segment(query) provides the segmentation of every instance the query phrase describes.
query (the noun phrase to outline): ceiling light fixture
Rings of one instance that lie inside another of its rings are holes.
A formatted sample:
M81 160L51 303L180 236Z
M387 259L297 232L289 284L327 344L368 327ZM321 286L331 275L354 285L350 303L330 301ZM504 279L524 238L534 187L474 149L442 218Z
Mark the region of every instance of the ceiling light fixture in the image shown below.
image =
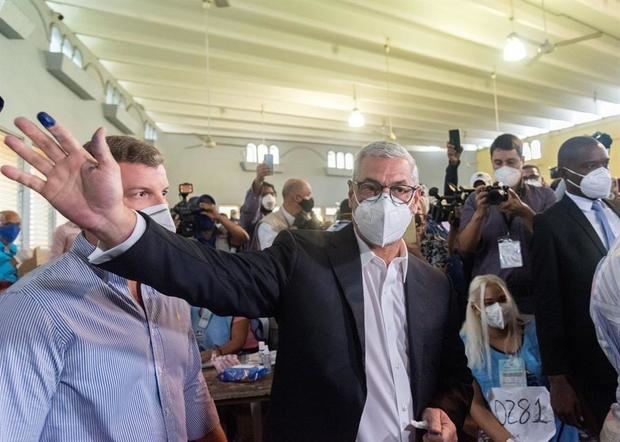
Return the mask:
M527 57L527 52L524 44L516 33L514 27L514 2L515 1L511 0L510 4L511 10L510 20L512 32L508 35L504 46L503 53L503 57L505 61L512 62L517 62L522 60Z
M363 127L365 123L365 119L362 113L359 111L357 103L356 88L354 83L353 88L353 96L354 106L352 111L348 119L348 123L350 127L354 128L358 128Z

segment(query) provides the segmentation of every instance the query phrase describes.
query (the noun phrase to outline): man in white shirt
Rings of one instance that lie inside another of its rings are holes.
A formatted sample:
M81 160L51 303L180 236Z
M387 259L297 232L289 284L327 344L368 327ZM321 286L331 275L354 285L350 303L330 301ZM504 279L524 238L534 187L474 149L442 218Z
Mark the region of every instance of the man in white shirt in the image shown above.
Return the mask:
M271 246L276 237L282 230L299 227L301 222L307 220L311 220L313 215L314 202L310 185L306 180L292 178L286 181L282 191L283 204L278 210L269 214L264 217L257 223L255 233L255 242L252 247L253 250L262 250Z
M594 327L589 312L591 286L596 267L620 232L620 216L607 199L611 186L611 177L608 169L609 159L606 149L593 138L581 136L568 139L561 147L558 154L558 165L561 176L566 183L566 192L562 199L543 213L535 217L532 247L534 294L537 300L536 321L544 374L550 379L551 404L556 414L567 423L584 429L593 435L598 435L604 418L615 397L616 374L597 343Z
M203 305L221 314L238 314L249 317L276 316L280 326L280 343L271 401L272 439L278 441L397 441L454 442L471 404L472 380L458 333L460 324L455 295L445 275L407 253L402 238L419 201L417 168L413 159L403 146L389 142L372 143L359 151L348 190L355 223L336 233L308 230L282 231L271 247L260 253L225 254L196 244L169 232L123 206L118 190L117 173L101 131L95 133L93 157L84 152L65 129L55 123L45 125L60 145L43 134L35 125L23 119L15 121L19 128L42 147L51 162L31 152L19 139L10 136L5 142L46 176L46 182L19 169L3 166L2 173L38 191L69 219L75 219L97 235L103 248L88 258L108 270L144 282L167 294L181 293L192 305ZM410 420L422 420L427 433L416 432Z

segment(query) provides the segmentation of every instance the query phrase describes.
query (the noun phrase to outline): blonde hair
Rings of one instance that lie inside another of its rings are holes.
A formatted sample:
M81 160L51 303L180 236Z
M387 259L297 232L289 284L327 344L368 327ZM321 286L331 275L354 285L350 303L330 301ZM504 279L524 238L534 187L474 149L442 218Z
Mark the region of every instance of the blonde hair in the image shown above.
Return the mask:
M511 337L522 333L518 323L519 311L517 306L504 281L499 276L489 274L478 276L473 279L469 288L469 294L466 312L466 318L461 331L466 338L465 343L465 350L468 361L469 368L481 368L486 361L487 372L491 373L491 351L489 340L488 327L482 327L486 322L486 312L484 306L484 298L487 287L492 286L496 286L500 288L505 295L507 300L506 302L510 309L511 314L506 325L508 332L508 343ZM476 315L475 308L479 309L480 315Z

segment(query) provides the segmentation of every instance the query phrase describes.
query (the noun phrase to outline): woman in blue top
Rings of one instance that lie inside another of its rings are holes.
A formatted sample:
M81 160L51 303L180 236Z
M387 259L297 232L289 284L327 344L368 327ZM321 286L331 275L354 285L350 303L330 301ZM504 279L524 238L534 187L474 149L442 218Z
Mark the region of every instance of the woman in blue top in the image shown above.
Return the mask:
M13 243L19 234L21 220L18 213L8 210L0 212L0 290L5 289L17 281L17 263L15 256L17 253L17 246Z
M466 317L461 333L464 343L469 366L475 378L474 387L474 399L471 406L470 415L491 440L504 442L512 437L493 415L486 404L491 388L502 387L502 382L500 368L510 361L520 358L524 366L520 376L527 386L546 386L546 380L543 374L534 320L526 322L521 320L518 308L502 279L494 275L483 275L475 277L470 286ZM579 435L577 429L564 424L556 418L556 434L551 441L579 442Z

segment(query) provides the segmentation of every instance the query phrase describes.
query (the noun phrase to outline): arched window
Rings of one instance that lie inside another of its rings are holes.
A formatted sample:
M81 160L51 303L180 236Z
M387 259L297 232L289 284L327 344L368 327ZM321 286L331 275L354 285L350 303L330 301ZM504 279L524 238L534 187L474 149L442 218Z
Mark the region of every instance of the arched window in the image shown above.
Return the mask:
M50 52L62 52L62 35L59 28L53 24L50 31L50 44L49 48Z
M531 155L532 159L540 159L542 156L541 148L541 144L539 140L535 138L530 144Z
M532 159L532 155L530 145L528 142L524 142L526 143L523 143L523 154L525 161L529 161Z
M105 100L107 104L113 104L114 96L114 89L113 85L109 82L108 81L106 88L106 98Z
M246 153L245 157L246 157L245 161L248 162L258 162L257 150L257 146L253 143L248 143L246 146Z
M62 53L68 57L68 58L72 59L74 51L73 45L72 44L70 40L65 36L63 40L62 47Z
M119 104L120 102L120 98L121 96L119 91L118 91L115 87L113 91L112 104Z
M83 59L81 51L77 48L76 47L72 58L72 59L75 64L79 67L82 68L83 66Z
M273 164L279 164L279 148L275 145L271 145L269 148L269 153L273 155Z
M345 169L350 170L354 169L353 168L354 162L354 157L352 153L346 153L345 156Z
M339 169L343 169L345 168L345 164L344 153L342 152L337 152L336 155L336 168Z
M335 152L330 150L327 154L327 167L330 168L336 168L336 156Z
M157 138L157 133L156 129L153 125L148 122L145 125L144 133L144 137L146 140L155 141Z
M259 144L257 149L258 157L258 162L260 162L260 163L264 162L264 157L268 152L268 147L264 144L260 143L262 144Z

